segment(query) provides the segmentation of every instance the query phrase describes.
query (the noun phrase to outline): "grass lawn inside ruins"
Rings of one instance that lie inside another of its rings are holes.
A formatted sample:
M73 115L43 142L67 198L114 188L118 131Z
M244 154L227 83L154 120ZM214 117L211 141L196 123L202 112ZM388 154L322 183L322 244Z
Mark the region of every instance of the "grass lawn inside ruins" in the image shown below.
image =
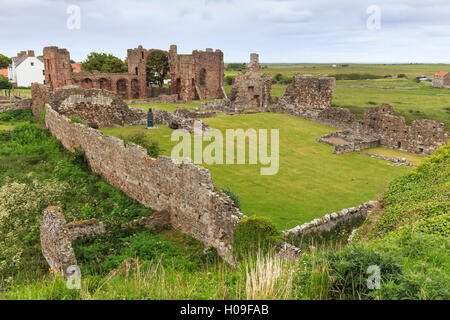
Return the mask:
M228 129L280 129L280 169L276 176L260 176L260 165L204 165L211 173L216 188L229 187L239 196L243 213L249 216L269 217L274 221L280 230L291 228L337 210L358 205L369 200L375 200L393 178L406 174L412 169L408 167L393 167L386 161L372 158L355 153L340 155L333 155L333 147L318 142L314 139L337 130L313 122L289 115L269 113L262 113L234 116L219 115L215 118L202 119L212 128L224 131ZM172 129L159 124L159 130L144 130L143 126L101 129L104 134L126 138L138 132L144 133L149 141L158 141L164 155L170 156L172 148L178 142L171 142ZM371 153L403 157L417 164L421 157L384 148L377 148ZM166 109L166 105L151 104L152 107ZM209 143L204 142L204 147Z

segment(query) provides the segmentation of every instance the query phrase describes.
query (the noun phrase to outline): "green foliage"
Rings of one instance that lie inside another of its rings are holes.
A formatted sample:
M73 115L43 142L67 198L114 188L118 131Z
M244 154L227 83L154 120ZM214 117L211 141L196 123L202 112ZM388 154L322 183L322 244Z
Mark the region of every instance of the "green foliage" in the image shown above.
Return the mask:
M8 66L12 63L12 59L2 54L0 54L0 69L4 69L8 68Z
M398 73L397 78L407 78L407 75L403 73L399 74Z
M224 187L223 186L222 191L232 199L234 203L237 208L241 209L240 199L239 198L237 194L233 192L233 190L229 187Z
M45 131L34 125L30 124L26 124L16 128L12 131L11 138L12 142L16 143L20 145L32 145L39 144L49 136Z
M87 126L87 123L82 119L77 116L70 116L70 120L74 123L78 123L83 125L86 126Z
M279 73L275 75L272 82L273 84L286 85L291 83L292 81L292 77L284 76L283 74Z
M386 208L383 214L377 222L375 229L378 236L385 234L402 226L417 223L432 218L448 214L450 206L450 145L446 145L438 149L435 154L425 159L422 164L417 170L410 174L396 179L391 183L383 198L383 201ZM444 225L441 230L446 230Z
M349 73L345 74L344 73L340 74L333 74L328 76L336 78L336 80L357 80L376 79L381 79L386 77L384 76L376 75L372 74L360 73Z
M144 133L139 132L124 138L126 137L119 137L126 143L131 142L142 147L147 150L147 154L152 157L154 158L158 157L158 155L162 154L163 150L160 149L158 141L150 141L150 143Z
M82 62L82 70L91 72L95 70L104 73L119 73L128 72L128 67L123 61L116 57L110 54L92 52L84 62Z
M0 75L0 89L8 89L12 88L12 84L9 82L7 78L2 75Z
M32 119L32 114L30 109L26 109L24 110L9 110L0 114L0 122L8 121L13 122L20 122L31 121Z
M233 251L236 256L239 257L247 256L247 254L257 252L260 248L264 253L275 247L277 243L281 242L281 235L274 224L269 219L260 217L248 217L240 220L238 226L234 231L234 240Z
M229 75L225 77L225 83L226 85L230 85L231 86L233 82L234 78L233 76Z
M230 63L226 65L226 70L229 71L242 71L246 70L247 66L247 64L245 63Z
M148 57L146 64L146 78L148 83L157 85L160 87L162 87L169 71L169 64L168 57L164 53L157 51L151 53Z

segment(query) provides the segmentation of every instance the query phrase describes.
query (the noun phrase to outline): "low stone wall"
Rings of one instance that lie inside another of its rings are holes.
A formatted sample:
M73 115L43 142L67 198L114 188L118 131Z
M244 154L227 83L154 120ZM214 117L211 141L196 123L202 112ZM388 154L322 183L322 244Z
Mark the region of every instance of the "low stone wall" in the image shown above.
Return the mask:
M216 112L193 112L189 110L184 108L181 108L176 110L172 113L176 116L183 118L190 118L194 119L205 118L210 118L215 117L217 116Z
M407 162L407 159L405 158L396 158L388 156L374 154L366 153L361 153L361 155L363 155L374 158L383 160L388 161L393 163L392 166L405 166L414 167L414 164Z
M201 124L202 130L204 132L210 130L210 127L205 123L200 120L197 120L194 118L185 118L183 112L177 112L177 109L173 114L165 110L153 109L154 116L154 120L156 124L161 124L165 125L174 130L179 129L183 129L191 133L195 132L194 131L194 125L196 121Z
M206 245L215 247L219 255L228 261L232 261L233 230L239 220L243 215L228 196L215 190L209 171L186 160L182 163L167 157L150 158L142 147L130 143L125 146L123 141L117 138L103 135L100 131L72 122L66 117L55 111L50 105L46 105L45 124L53 136L59 140L68 150L73 151L77 148L83 152L93 172L100 174L112 185L143 204L158 211L167 210L170 214L170 224L176 229L192 236Z
M158 97L164 95L170 95L170 88L160 87L148 87L147 92L147 97Z
M48 207L44 212L44 214L40 229L40 236L42 252L51 269L55 272L59 272L63 277L67 275L67 267L77 265L73 248L71 242L79 238L96 236L105 232L103 224L95 220L83 221L67 224L60 207Z
M178 103L178 95L176 94L171 94L173 95L167 94L163 94L165 95L161 95L160 98L161 103L170 104L174 104Z
M335 147L334 154L343 154L375 147L379 146L380 142L379 138L372 136L355 136L353 130L345 130L332 133L316 139L319 142L328 144Z
M30 99L26 99L24 100L14 100L8 101L5 103L0 103L0 113L2 113L11 110L19 110L30 109L32 104L32 100Z
M379 203L375 201L370 201L355 207L346 209L326 215L322 218L316 219L311 222L301 225L289 230L283 231L283 234L286 238L301 237L311 234L316 234L324 232L330 232L340 224L357 217L366 217L376 206Z

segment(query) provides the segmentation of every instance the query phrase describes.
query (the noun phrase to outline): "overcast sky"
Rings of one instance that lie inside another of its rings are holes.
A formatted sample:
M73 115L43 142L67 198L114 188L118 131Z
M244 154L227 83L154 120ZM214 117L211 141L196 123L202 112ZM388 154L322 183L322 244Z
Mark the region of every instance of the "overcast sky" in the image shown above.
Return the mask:
M189 53L193 50L209 48L220 49L224 52L226 62L248 61L250 52L258 52L262 62L408 62L450 63L450 0L194 0L0 0L0 24L3 29L0 52L13 57L20 50L34 49L37 54L42 54L43 47L53 45L66 48L70 51L73 60L82 61L91 51L111 53L124 59L128 48L136 48L140 43L146 48L168 49L171 44L177 44L179 53ZM72 4L80 8L80 29L77 28L76 11L68 15L67 10ZM368 10L372 5L380 9L379 25L376 11ZM67 27L67 20L72 29Z

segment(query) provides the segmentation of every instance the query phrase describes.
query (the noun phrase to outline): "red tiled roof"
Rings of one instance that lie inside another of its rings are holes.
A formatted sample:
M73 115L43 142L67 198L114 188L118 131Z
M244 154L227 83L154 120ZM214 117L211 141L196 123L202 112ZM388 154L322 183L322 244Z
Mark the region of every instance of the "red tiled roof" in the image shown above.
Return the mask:
M0 75L7 77L8 77L8 69L0 69Z
M73 72L76 72L77 73L81 71L81 64L73 63L75 64L71 64L72 68L73 68Z
M437 77L442 77L446 75L447 74L449 73L447 72L439 72L434 75Z

